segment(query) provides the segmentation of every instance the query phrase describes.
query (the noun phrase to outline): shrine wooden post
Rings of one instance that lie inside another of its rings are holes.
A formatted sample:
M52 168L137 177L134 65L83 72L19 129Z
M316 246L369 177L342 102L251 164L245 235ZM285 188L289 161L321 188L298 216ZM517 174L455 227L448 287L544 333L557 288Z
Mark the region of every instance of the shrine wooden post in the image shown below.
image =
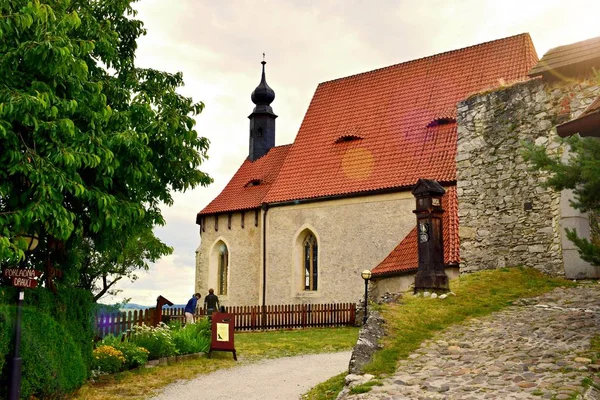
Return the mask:
M417 218L418 264L418 271L415 277L414 291L432 290L437 291L449 291L449 286L448 278L445 272L444 266L443 226L442 217L444 212L441 199L445 192L442 186L436 181L427 179L420 179L412 192L416 199L416 208L414 212Z

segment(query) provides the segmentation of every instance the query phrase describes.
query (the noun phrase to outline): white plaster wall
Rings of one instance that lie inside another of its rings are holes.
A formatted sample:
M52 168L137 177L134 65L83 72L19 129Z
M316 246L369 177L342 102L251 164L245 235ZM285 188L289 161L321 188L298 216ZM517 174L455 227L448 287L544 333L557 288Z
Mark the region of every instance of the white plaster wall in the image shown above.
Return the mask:
M560 198L560 209L561 217L560 221L563 258L566 278L572 279L596 278L600 277L600 266L594 266L580 258L577 246L566 237L566 229L575 229L579 237L591 239L591 233L588 214L580 211L572 207L570 201L574 198L573 190L562 190ZM566 145L563 161L567 159L568 149Z
M340 302L357 302L364 294L364 282L360 276L360 272L365 269L371 269L378 265L415 225L415 199L409 191L400 193L384 194L277 207L270 208L267 213L267 304L319 303ZM308 292L302 290L303 278L301 243L299 237L306 229L310 229L317 237L319 249L319 282L317 292Z
M241 212L232 214L231 229L228 228L228 215L224 214L219 216L218 231L215 231L214 216L209 216L205 218L206 227L204 232L200 231L201 243L196 254L196 278L195 289L204 296L208 293L208 288L214 288L217 293L218 271L217 244L222 241L227 245L229 253L228 292L227 296L219 295L219 299L222 305L258 305L261 285L261 226L262 220L259 215L258 226L255 226L255 212L252 210L245 213L244 228L241 227Z
M415 272L411 274L408 274L397 276L382 278L373 281L370 287L370 300L377 301L386 293L402 293L408 291L414 283Z

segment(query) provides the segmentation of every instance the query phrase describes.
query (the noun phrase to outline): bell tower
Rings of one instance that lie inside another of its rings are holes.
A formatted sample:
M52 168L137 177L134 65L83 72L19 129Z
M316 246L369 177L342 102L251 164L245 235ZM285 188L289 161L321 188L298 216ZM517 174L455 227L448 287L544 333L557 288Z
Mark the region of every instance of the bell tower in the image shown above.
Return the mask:
M263 58L262 65L262 76L259 84L251 95L251 99L255 106L252 113L247 117L250 119L249 152L248 160L254 161L265 155L271 148L275 146L275 119L278 117L274 113L270 105L275 98L275 92L268 86L265 76L265 62Z

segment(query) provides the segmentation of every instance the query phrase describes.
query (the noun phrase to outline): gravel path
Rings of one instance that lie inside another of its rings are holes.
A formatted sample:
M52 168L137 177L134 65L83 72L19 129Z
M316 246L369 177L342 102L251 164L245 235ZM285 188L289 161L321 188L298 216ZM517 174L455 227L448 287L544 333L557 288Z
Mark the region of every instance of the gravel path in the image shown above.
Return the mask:
M213 373L200 376L192 380L175 383L166 387L161 394L152 399L164 399L190 400L195 399L228 400L290 400L299 399L301 395L316 385L348 369L351 351L344 352L297 356L273 359L227 369L219 370Z
M593 364L589 351L590 338L600 333L600 285L594 284L565 289L558 289L533 299L523 299L514 306L486 317L474 319L467 324L452 326L424 343L420 348L400 363L395 374L368 393L355 395L343 394L339 399L356 400L414 400L418 399L437 400L522 399L543 399L564 400L577 398L587 390L582 383L585 379L600 383L596 372L600 370L600 363ZM598 393L589 392L583 399L598 399Z

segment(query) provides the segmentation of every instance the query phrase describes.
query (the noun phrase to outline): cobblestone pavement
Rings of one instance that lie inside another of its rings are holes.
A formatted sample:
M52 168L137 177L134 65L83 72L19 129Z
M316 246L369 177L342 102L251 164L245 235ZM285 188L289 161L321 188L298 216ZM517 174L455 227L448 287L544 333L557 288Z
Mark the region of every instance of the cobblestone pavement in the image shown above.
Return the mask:
M582 381L587 378L600 382L594 373L600 370L600 365L592 364L589 352L590 337L600 333L600 284L588 284L568 289L560 288L536 298L520 300L513 306L485 317L474 319L465 324L451 327L425 343L405 360L401 361L395 374L383 381L383 386L375 386L369 393L354 395L342 394L339 399L399 400L416 399L575 399L585 392ZM589 392L584 398L596 399L596 395Z

